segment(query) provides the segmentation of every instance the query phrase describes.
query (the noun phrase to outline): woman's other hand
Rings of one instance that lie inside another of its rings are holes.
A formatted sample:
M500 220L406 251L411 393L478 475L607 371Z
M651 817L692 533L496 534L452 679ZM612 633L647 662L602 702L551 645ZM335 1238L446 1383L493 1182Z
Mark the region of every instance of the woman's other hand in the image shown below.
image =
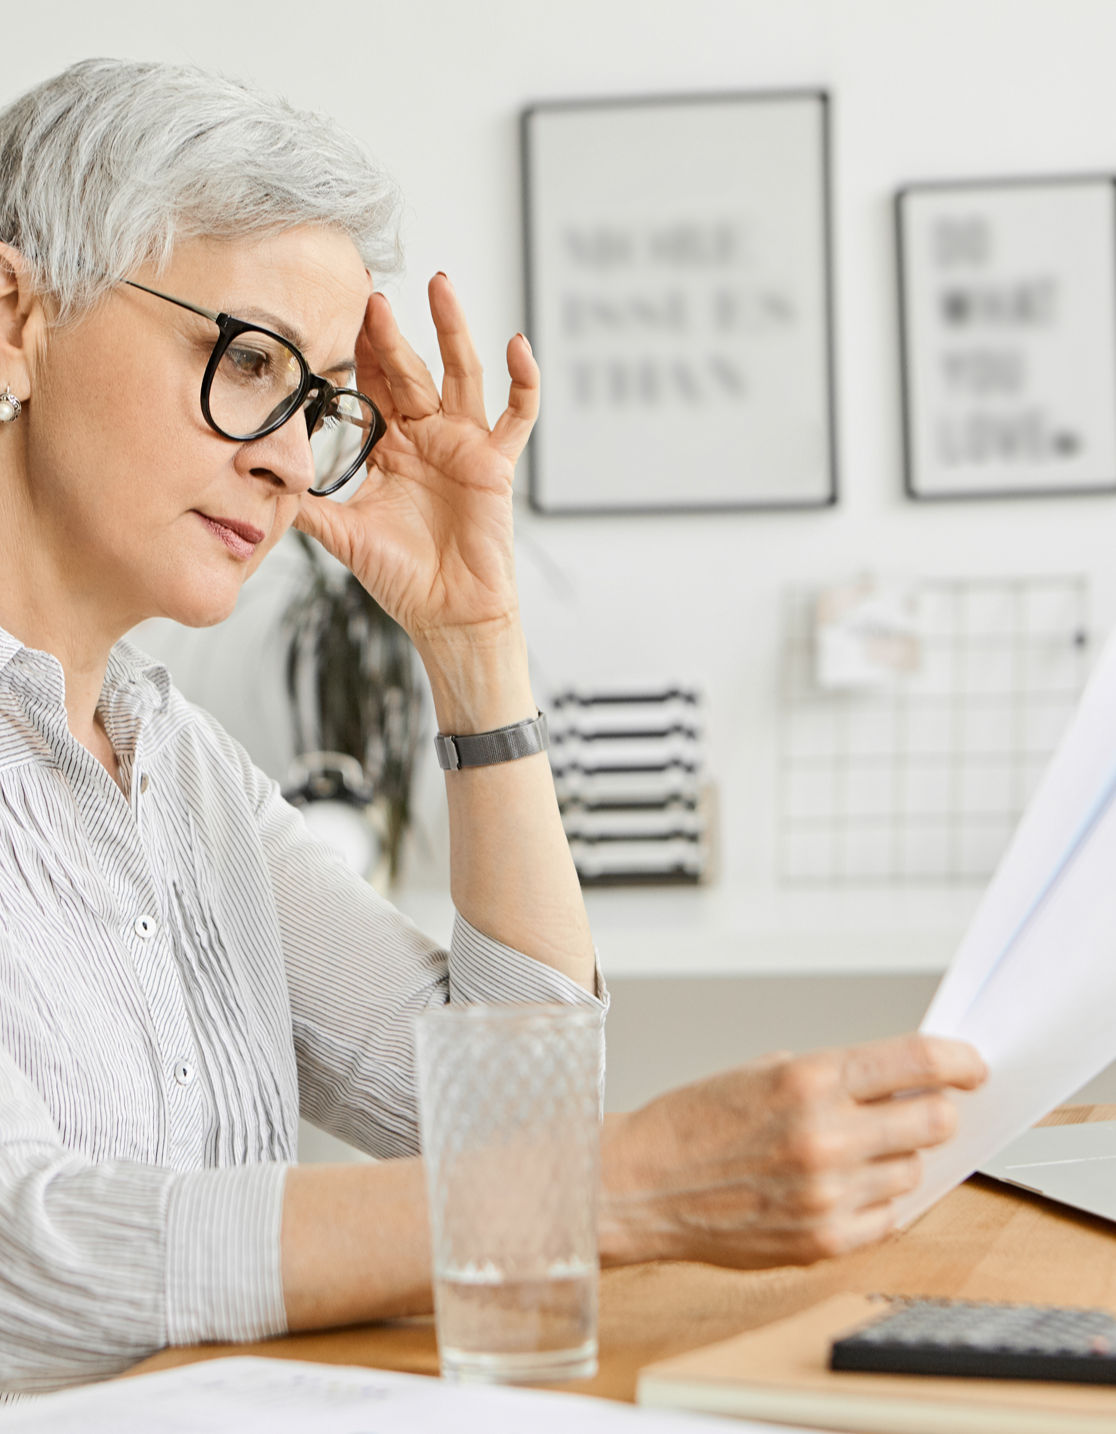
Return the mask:
M370 459L367 479L348 503L304 496L295 523L349 567L376 600L416 640L459 632L498 631L518 616L513 554L512 486L515 464L526 443L538 411L539 374L526 339L518 334L508 344L507 361L511 382L508 406L491 429L486 418L481 367L453 286L443 273L430 280L429 299L444 369L441 393L425 365L401 334L387 300L380 292L371 296L357 350L357 387L375 401L388 425Z
M912 1035L845 1049L828 1050L799 1057L774 1056L667 1093L635 1112L606 1121L603 1143L602 1258L609 1262L678 1259L754 1268L813 1261L838 1255L884 1236L893 1226L893 1200L916 1187L920 1174L919 1150L945 1142L955 1129L956 1113L945 1089L975 1089L986 1077L985 1065L972 1046L942 1038Z

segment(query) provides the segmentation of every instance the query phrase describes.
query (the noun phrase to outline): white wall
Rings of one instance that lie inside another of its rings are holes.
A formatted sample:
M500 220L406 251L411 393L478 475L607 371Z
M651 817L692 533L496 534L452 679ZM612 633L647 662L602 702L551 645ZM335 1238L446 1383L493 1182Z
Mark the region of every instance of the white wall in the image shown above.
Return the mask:
M901 496L898 376L890 199L898 183L925 178L1116 169L1116 5L1102 0L696 0L681 6L658 0L377 0L313 15L303 4L198 0L181 7L57 0L41 16L18 8L7 16L0 102L83 55L113 54L195 61L249 77L336 116L363 136L391 167L406 190L409 275L393 295L405 329L429 359L435 347L423 307L425 279L439 267L451 273L468 307L488 375L490 410L502 406L505 339L523 324L517 117L522 105L543 98L820 85L833 95L838 419L842 497L839 508L818 513L575 519L520 513L522 598L540 697L555 683L675 675L701 683L709 697L712 769L720 785L723 825L720 888L704 895L602 898L594 903L601 942L624 970L931 968L943 962L975 896L971 891L869 892L787 897L773 882L774 696L778 600L784 585L873 569L952 575L1088 571L1101 629L1116 615L1116 580L1110 560L1116 513L1111 497L914 506ZM178 677L278 768L282 744L269 734L281 696L264 679L238 691L237 627L185 639L154 633L151 641L176 657ZM427 768L422 804L435 855L412 869L412 882L437 886L445 873L438 777ZM272 613L278 590L263 577L257 596L246 594L241 632ZM445 913L435 897L427 906L440 925Z

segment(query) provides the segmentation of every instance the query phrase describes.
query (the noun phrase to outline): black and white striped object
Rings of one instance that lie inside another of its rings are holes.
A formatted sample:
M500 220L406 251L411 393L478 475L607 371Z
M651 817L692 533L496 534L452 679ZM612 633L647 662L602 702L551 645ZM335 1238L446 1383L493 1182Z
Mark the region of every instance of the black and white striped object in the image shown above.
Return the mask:
M562 820L582 885L695 884L708 879L711 869L710 787L704 776L704 746L701 693L681 685L666 685L638 690L566 690L551 696L551 759Z
M112 1374L166 1344L263 1338L286 1329L280 1274L280 1204L301 1115L377 1157L411 1155L418 1146L411 1026L417 1013L432 1004L548 1000L594 1003L594 998L558 972L484 936L458 916L448 952L425 936L310 834L301 816L219 725L176 692L163 669L123 642L111 654L99 710L121 766L119 786L68 730L61 665L0 632L0 1400Z

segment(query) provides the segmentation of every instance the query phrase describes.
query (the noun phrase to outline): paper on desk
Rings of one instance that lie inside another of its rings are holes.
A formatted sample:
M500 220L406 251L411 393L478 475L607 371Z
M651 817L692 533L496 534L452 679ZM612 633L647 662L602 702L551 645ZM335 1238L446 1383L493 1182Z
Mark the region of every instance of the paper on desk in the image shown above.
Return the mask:
M4 1415L4 1429L41 1434L192 1434L423 1434L566 1434L573 1427L581 1434L693 1434L723 1429L745 1434L796 1434L786 1427L693 1415L650 1412L618 1403L576 1395L455 1384L428 1377L325 1364L241 1357L216 1360L51 1395Z
M959 1133L946 1145L924 1155L920 1188L898 1203L900 1223L908 1223L1116 1057L1116 637L1108 642L1074 717L996 873L923 1021L923 1031L970 1040L984 1055L991 1077L979 1092L954 1095L960 1114Z

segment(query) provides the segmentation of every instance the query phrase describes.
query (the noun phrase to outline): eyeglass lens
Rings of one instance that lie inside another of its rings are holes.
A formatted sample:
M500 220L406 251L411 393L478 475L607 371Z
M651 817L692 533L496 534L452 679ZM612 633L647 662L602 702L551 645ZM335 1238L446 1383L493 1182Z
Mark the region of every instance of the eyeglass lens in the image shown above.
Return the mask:
M315 489L326 490L352 470L370 439L378 417L370 405L353 393L337 393L332 399L319 419L310 437L315 469Z
M240 334L228 345L214 373L209 392L209 406L214 423L229 436L244 440L256 436L292 412L302 378L302 369L295 351L274 335L250 329ZM327 405L310 436L315 468L314 488L318 491L338 482L356 464L375 427L376 415L371 406L352 393L337 393Z

